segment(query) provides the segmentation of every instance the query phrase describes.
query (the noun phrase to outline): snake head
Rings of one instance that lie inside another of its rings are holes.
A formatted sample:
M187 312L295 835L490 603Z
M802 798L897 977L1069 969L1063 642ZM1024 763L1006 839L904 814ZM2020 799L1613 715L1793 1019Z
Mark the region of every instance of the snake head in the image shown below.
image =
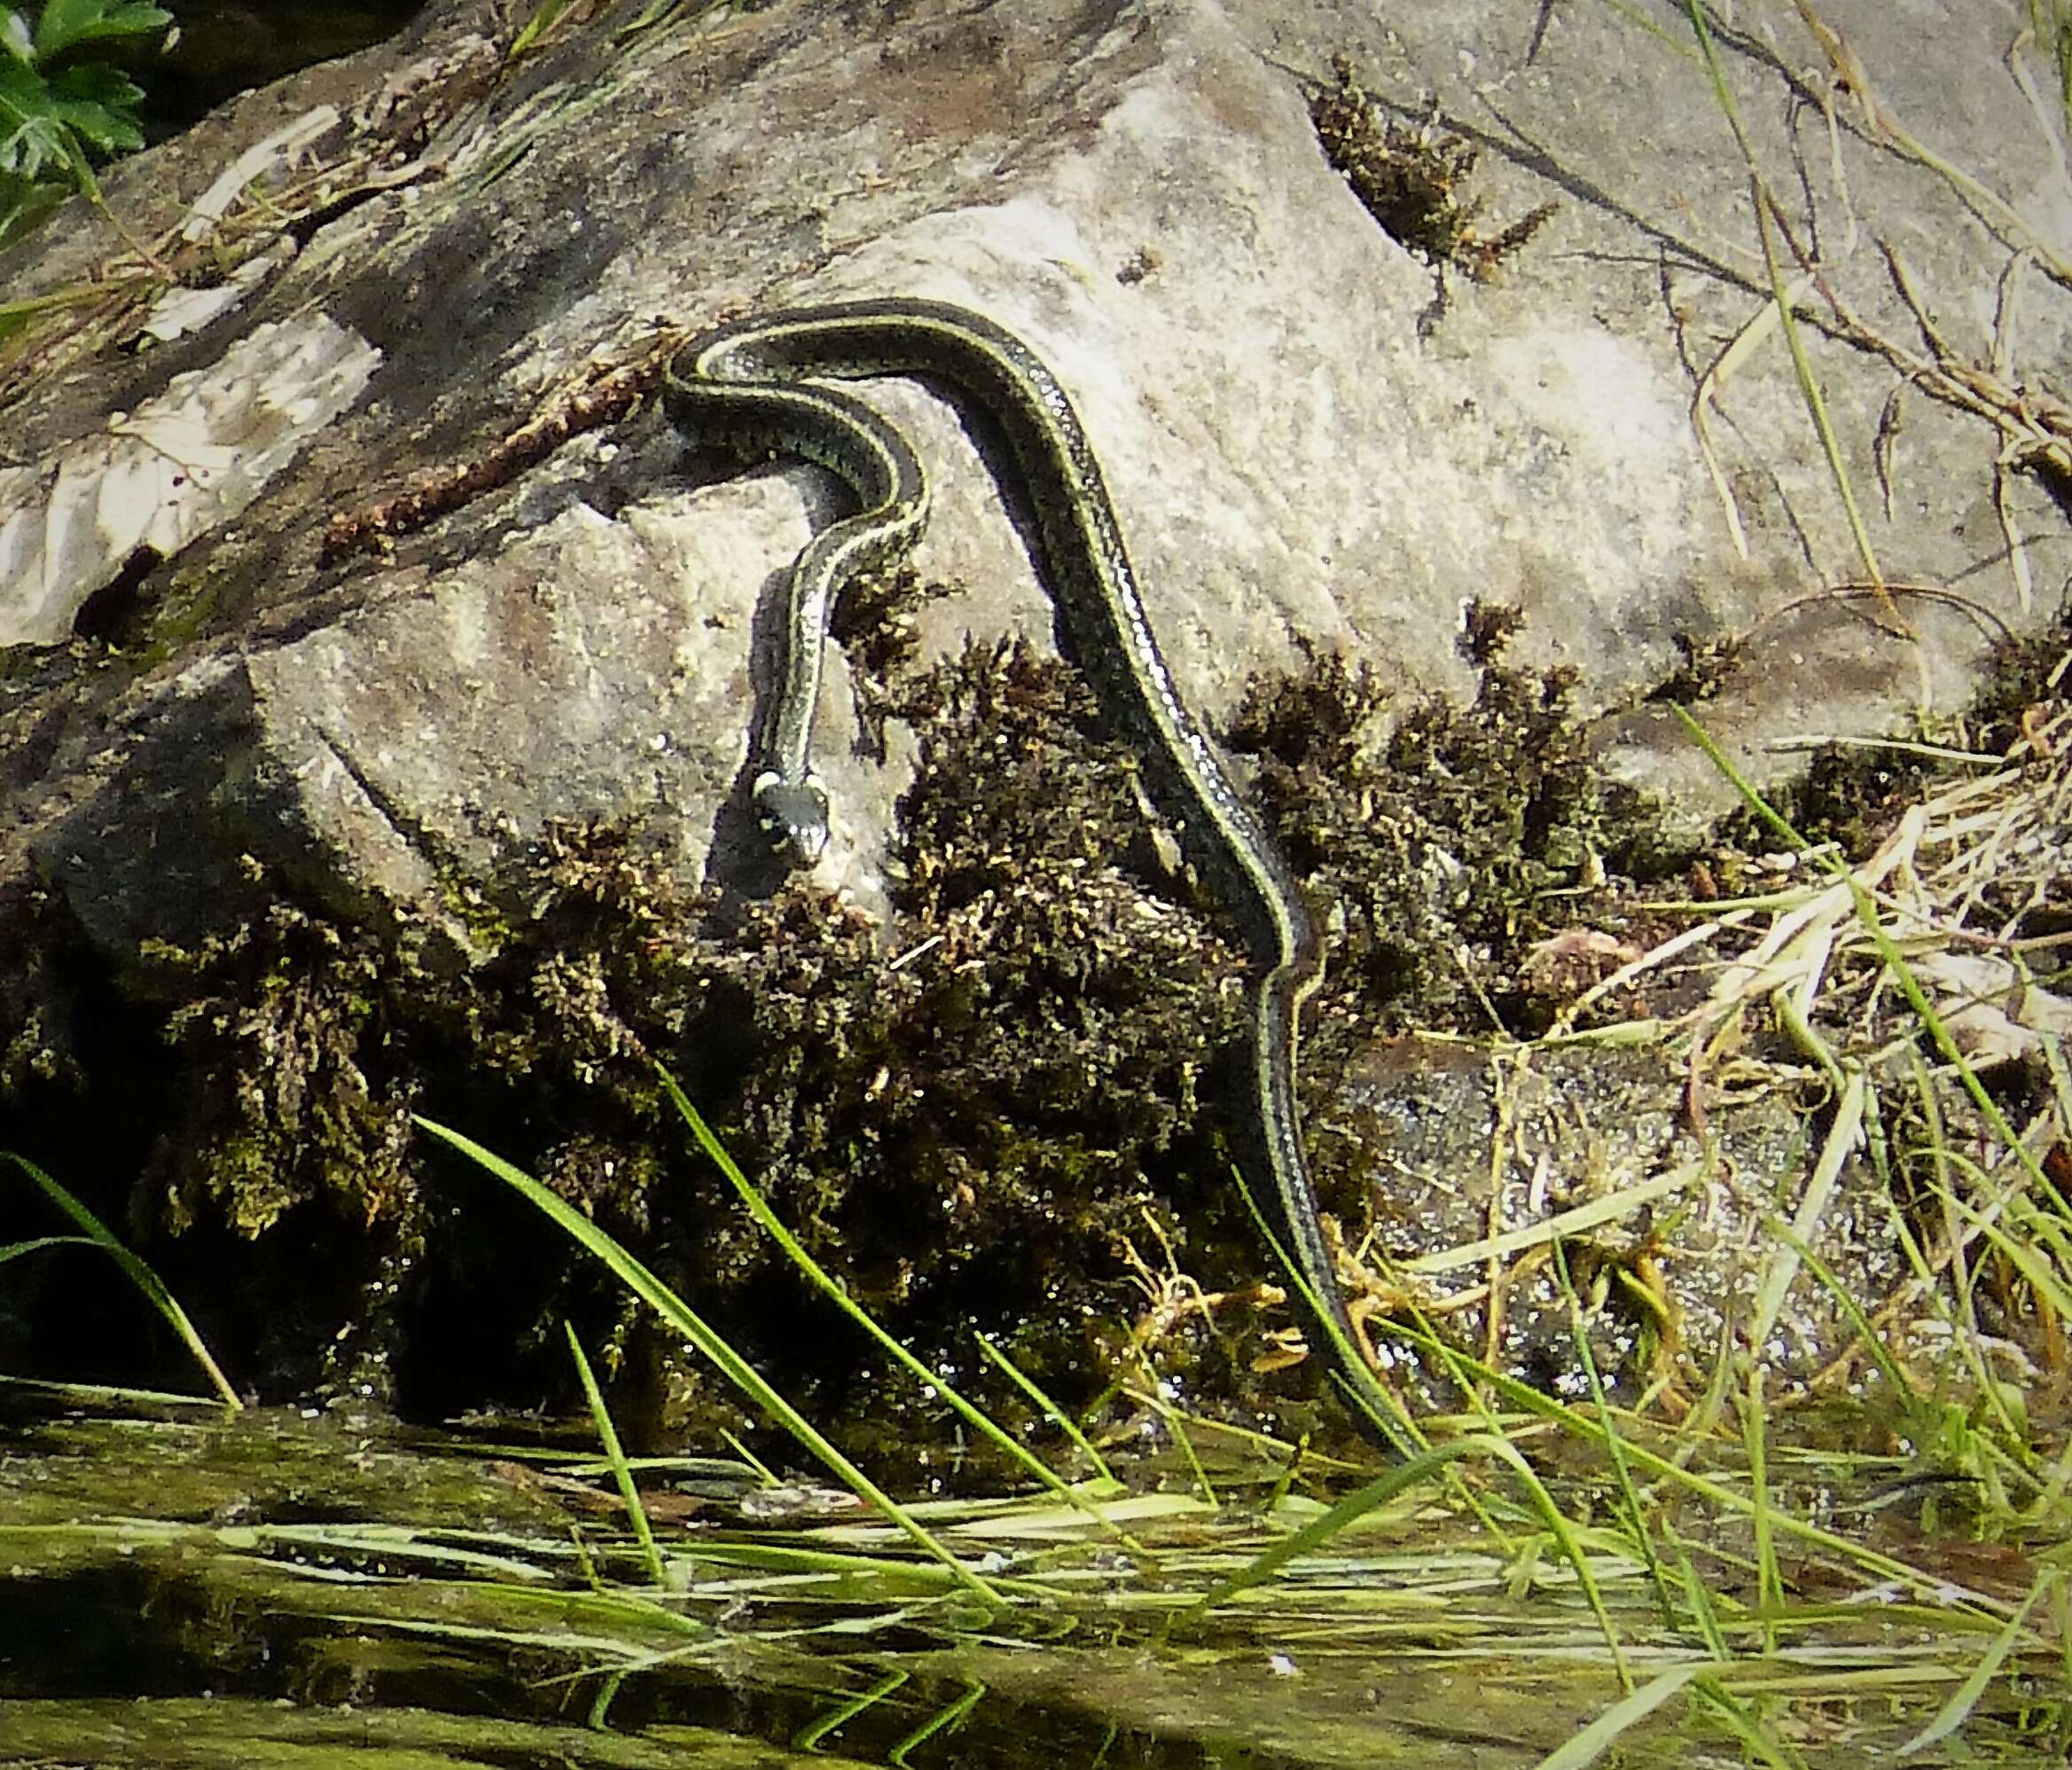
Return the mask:
M817 862L825 847L829 834L829 802L825 789L815 777L809 775L794 779L770 771L757 777L751 793L762 829L775 851L788 856L795 867L809 867Z

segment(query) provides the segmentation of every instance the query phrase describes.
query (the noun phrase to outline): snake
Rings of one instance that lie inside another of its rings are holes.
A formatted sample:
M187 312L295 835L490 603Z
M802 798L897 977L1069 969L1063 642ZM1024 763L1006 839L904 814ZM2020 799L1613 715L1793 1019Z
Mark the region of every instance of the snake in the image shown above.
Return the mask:
M719 325L694 337L670 359L661 383L665 412L688 442L752 456L800 458L829 472L848 489L857 512L819 530L791 567L773 636L773 686L753 743L751 801L770 844L797 865L811 865L828 842L830 799L812 764L812 732L829 605L848 581L903 559L927 528L931 494L920 460L903 431L860 398L825 381L906 376L942 385L989 426L998 445L987 460L1004 492L1018 493L1028 514L1032 550L1079 665L1135 748L1153 792L1241 926L1249 952L1244 1092L1247 1167L1264 1181L1283 1245L1359 1425L1388 1449L1409 1449L1399 1408L1362 1353L1321 1224L1304 1148L1296 1087L1301 1012L1323 979L1323 940L1301 885L1269 829L1237 787L1201 721L1191 711L1158 641L1100 466L1073 403L1052 370L1020 338L984 316L953 304L917 299L882 299L770 310Z

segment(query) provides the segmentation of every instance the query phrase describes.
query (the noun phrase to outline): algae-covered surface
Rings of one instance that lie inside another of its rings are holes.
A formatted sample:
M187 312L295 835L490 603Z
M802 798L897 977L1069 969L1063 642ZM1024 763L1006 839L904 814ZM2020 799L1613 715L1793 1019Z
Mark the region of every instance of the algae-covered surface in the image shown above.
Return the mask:
M1779 1586L1765 1598L1746 1467L1708 1471L1724 1501L1646 1478L1667 1558L1654 1567L1585 1522L1574 1560L1528 1516L1500 1474L1471 1478L1480 1523L1420 1484L1271 1570L1256 1557L1318 1521L1362 1472L1301 1463L1289 1448L1203 1442L1214 1468L1139 1462L1121 1484L1082 1483L1073 1498L934 1499L913 1509L994 1595L981 1598L841 1494L721 1459L657 1460L639 1471L658 1554L644 1561L598 1462L515 1431L429 1434L304 1414L167 1410L126 1417L17 1395L0 1453L0 1762L124 1766L743 1765L1533 1766L1611 1716L1622 1765L1738 1764L1751 1732L1808 1766L1884 1761L1935 1725L1990 1650L2003 1655L1949 1746L1928 1740L1912 1762L2034 1763L2072 1740L2058 1620L2062 1586L2035 1586L2018 1552L1964 1539L1974 1517L1950 1491L1897 1480L1889 1459L1777 1460L1770 1470ZM1877 1517L1875 1547L1842 1546L1849 1518ZM1571 1482L1560 1499L1586 1520L1592 1484Z

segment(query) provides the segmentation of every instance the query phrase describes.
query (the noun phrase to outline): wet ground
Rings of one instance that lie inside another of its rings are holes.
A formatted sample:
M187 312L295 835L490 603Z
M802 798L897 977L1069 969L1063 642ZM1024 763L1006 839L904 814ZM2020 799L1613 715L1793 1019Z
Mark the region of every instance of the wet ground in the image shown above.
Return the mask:
M1318 1506L1270 1484L1271 1463L1232 1459L1209 1506L1185 1470L1144 1463L1099 1524L1051 1500L940 1500L916 1508L1005 1598L995 1607L903 1549L840 1492L770 1478L736 1459L680 1459L644 1471L662 1577L645 1570L602 1467L518 1426L437 1435L288 1412L104 1408L13 1390L0 1447L0 1762L119 1766L712 1766L863 1763L1022 1766L1535 1766L1615 1708L1622 1688L1606 1642L1559 1560L1514 1534L1506 1555L1472 1521L1392 1506L1257 1588L1206 1610L1194 1602ZM1902 1590L1837 1598L1817 1628L1787 1619L1767 1646L1736 1629L1726 1663L1661 1626L1644 1582L1607 1554L1598 1570L1634 1687L1662 1703L1617 1743L1624 1765L1740 1764L1741 1750L1684 1686L1710 1680L1782 1726L1808 1765L1882 1762L1947 1702L1983 1625L1949 1617L1939 1631ZM1990 1690L1957 1742L1970 1763L2030 1762L2063 1746L2066 1723L2043 1664L2026 1701ZM1982 1594L2016 1572L1975 1551L1949 1562ZM1912 1761L1957 1762L1936 1745ZM1818 1557L1790 1564L1810 1582Z

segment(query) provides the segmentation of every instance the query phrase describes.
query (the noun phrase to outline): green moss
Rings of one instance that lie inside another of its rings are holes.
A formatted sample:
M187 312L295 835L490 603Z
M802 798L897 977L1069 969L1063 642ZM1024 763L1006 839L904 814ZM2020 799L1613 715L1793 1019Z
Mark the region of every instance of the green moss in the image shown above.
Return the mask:
M70 1036L72 988L60 964L66 920L50 893L40 889L25 891L11 902L0 902L0 951L10 952L11 961L0 968L0 1104L10 1102L28 1093L51 1089L75 1090L84 1085L85 1077Z
M1458 269L1479 281L1494 281L1505 262L1524 247L1554 214L1559 205L1545 202L1490 236L1482 231L1484 200L1466 189L1480 161L1480 150L1464 138L1435 129L1431 121L1418 128L1386 115L1380 98L1357 80L1349 59L1341 54L1333 59L1333 84L1315 90L1310 106L1319 145L1379 225L1400 244L1432 266Z
M936 1429L930 1405L894 1390L775 1255L664 1109L653 1064L676 1074L801 1238L887 1328L1015 1418L1027 1411L971 1354L981 1329L1068 1404L1107 1385L1167 1281L1234 1289L1267 1273L1224 1153L1229 1056L1242 1033L1244 953L1144 799L1136 766L1073 671L1016 645L978 650L913 677L889 638L882 711L911 723L919 756L894 865L900 922L890 936L801 881L753 903L685 889L636 831L559 827L496 892L453 888L484 959L465 975L420 964L421 942L343 927L281 896L270 915L199 952L154 951L173 1007L121 1005L166 1067L134 1219L168 1235L256 1237L218 1276L247 1294L282 1383L353 1380L377 1365L443 1412L494 1397L558 1395L567 1382L557 1321L576 1318L620 1371L614 1406L645 1443L733 1415L734 1404L631 1313L609 1282L412 1141L408 1113L422 1107L517 1160L634 1247L828 1426L892 1437ZM1539 943L1631 903L1599 860L1645 846L1647 831L1600 794L1563 676L1529 676L1503 663L1510 611L1481 607L1466 630L1482 682L1473 707L1385 699L1371 677L1333 654L1254 691L1232 733L1263 811L1333 928L1329 968L1301 1080L1310 1110L1319 1194L1357 1232L1388 1139L1329 1100L1343 1062L1395 1029L1534 1030L1548 1016L1526 962ZM49 905L18 926L36 958L0 985L0 1045L16 1088L84 1087L88 1110L135 1077L54 1031L64 936ZM1255 1376L1249 1366L1286 1312L1173 1326L1155 1354L1199 1398L1280 1412L1315 1376ZM1608 1304L1605 1368L1654 1363L1666 1324ZM896 594L872 617L888 635L903 631Z
M270 1366L294 1382L366 1385L442 1358L432 1335L476 1331L497 1346L493 1365L452 1381L496 1393L534 1359L559 1361L555 1318L622 1319L608 1281L562 1255L498 1242L538 1226L485 1222L472 1178L426 1166L409 1132L410 1108L432 1102L641 1248L666 1277L735 1327L778 1375L831 1419L887 1417L877 1380L856 1371L661 1106L653 1061L680 1076L803 1239L888 1326L948 1366L967 1361L974 1327L1069 1363L1035 1373L1073 1395L1095 1380L1080 1321L1127 1312L1110 1245L1153 1183L1207 1148L1192 1128L1201 1079L1234 1030L1236 957L1201 920L1184 879L1150 897L1117 860L1153 861L1128 760L1091 735L1092 709L1067 671L1017 652L981 654L906 685L897 710L919 723L924 771L908 805L903 908L934 944L902 959L876 928L800 882L764 903L731 904L683 889L630 832L594 827L552 830L520 878L466 905L487 959L465 976L421 967L419 942L342 926L280 894L267 916L191 952L160 943L142 956L170 1009L129 1000L121 1010L164 1070L130 1219L175 1247L228 1232L254 1245L215 1275L252 1299ZM621 1321L627 1383L646 1392L651 1437L713 1402L702 1378ZM57 1073L35 1001L21 991L7 1006L12 1067L29 1085ZM455 1328L408 1321L415 1284L439 1288L480 1317ZM91 1061L80 1070L83 1111L127 1078ZM387 1276L414 1268L400 1303Z
M1388 706L1371 675L1335 655L1315 657L1304 675L1257 690L1239 717L1232 743L1261 758L1258 790L1297 869L1344 919L1330 955L1327 1021L1361 1028L1363 1038L1408 1028L1493 1031L1492 1015L1514 1034L1536 1030L1544 1010L1523 983L1523 958L1531 945L1572 920L1596 857L1625 834L1601 794L1565 673L1529 676L1497 662L1507 628L1498 611L1482 610L1466 643L1482 664L1477 700L1465 709L1435 696L1402 707Z

